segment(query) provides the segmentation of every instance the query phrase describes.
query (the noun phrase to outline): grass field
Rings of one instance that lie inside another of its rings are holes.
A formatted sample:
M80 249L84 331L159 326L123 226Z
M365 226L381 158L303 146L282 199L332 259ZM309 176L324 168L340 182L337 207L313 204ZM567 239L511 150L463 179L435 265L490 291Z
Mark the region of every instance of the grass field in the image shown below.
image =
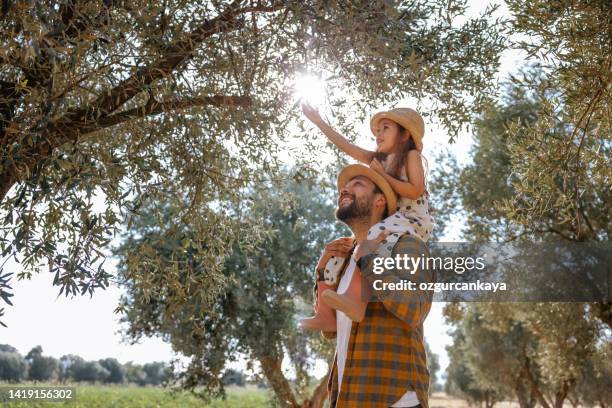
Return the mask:
M255 388L235 387L228 387L228 396L226 400L217 400L205 406L202 401L188 393L172 394L162 388L127 386L76 385L76 399L71 402L22 402L0 403L4 407L19 408L23 407L58 408L66 407L75 408L142 408L147 407L224 408L251 408L266 407L269 399L267 391Z
M180 407L191 408L263 408L269 406L269 392L255 387L227 387L227 400L218 400L206 405L200 400L188 393L172 394L161 388L128 386L76 385L76 399L71 402L14 402L6 404L0 404L4 407L18 408L22 407L59 408L63 407L78 408L147 408L151 407L168 408ZM466 402L450 397L442 393L435 393L430 399L430 408L468 408L469 406ZM508 402L495 404L495 408L517 408L519 404Z

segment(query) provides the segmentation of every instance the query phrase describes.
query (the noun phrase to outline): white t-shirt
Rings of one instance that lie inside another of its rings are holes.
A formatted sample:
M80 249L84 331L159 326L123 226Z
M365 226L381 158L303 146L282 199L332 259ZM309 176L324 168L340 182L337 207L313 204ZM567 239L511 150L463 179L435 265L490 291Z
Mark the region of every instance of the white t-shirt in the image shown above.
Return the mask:
M338 382L338 389L339 393L342 382L343 374L347 356L348 345L352 324L352 320L342 312L336 309L337 331L337 348L336 352L337 356ZM356 265L352 255L348 266L339 283L337 290L339 294L345 293L348 287ZM396 403L390 406L394 408L413 407L419 405L419 401L414 391L407 391Z

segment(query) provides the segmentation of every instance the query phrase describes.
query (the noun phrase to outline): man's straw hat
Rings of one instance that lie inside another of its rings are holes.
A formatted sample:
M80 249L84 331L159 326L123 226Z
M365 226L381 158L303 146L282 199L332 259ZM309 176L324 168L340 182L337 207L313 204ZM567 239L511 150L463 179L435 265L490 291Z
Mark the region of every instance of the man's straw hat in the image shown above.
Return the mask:
M395 213L397 208L397 198L396 194L387 181L382 175L367 166L360 164L352 164L342 169L338 175L337 182L337 187L339 192L352 178L359 176L363 176L367 178L380 188L384 195L387 203L388 215Z
M409 108L396 108L389 111L380 112L374 115L371 120L370 125L372 133L376 136L376 129L379 121L385 118L389 119L401 125L410 132L418 150L421 151L423 146L422 141L424 134L424 130L425 128L423 119L420 114L413 109Z

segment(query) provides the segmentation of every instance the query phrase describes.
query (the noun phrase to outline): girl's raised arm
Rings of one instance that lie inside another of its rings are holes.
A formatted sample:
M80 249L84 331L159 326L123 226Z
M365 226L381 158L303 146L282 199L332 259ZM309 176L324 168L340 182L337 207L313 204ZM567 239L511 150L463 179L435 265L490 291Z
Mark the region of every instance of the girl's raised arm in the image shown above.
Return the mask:
M356 160L369 165L374 157L374 152L362 148L352 143L333 129L324 121L316 110L310 106L302 103L302 108L305 115L310 121L318 127L335 146Z

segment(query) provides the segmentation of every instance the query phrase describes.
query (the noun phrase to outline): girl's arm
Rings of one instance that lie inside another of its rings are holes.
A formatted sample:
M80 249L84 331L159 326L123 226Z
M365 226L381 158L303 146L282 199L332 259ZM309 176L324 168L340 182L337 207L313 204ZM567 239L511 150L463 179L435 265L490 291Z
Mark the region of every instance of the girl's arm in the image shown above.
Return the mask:
M376 159L374 159L370 167L384 176L394 190L398 195L412 199L417 199L422 195L425 189L424 176L424 172L420 154L418 150L412 150L408 152L408 157L407 176L410 181L404 181L396 178L386 173L381 163Z
M312 121L326 136L335 146L356 160L369 165L374 157L374 152L362 148L352 143L333 129L323 120L315 109L307 105L303 104L302 106L304 113L308 119Z

